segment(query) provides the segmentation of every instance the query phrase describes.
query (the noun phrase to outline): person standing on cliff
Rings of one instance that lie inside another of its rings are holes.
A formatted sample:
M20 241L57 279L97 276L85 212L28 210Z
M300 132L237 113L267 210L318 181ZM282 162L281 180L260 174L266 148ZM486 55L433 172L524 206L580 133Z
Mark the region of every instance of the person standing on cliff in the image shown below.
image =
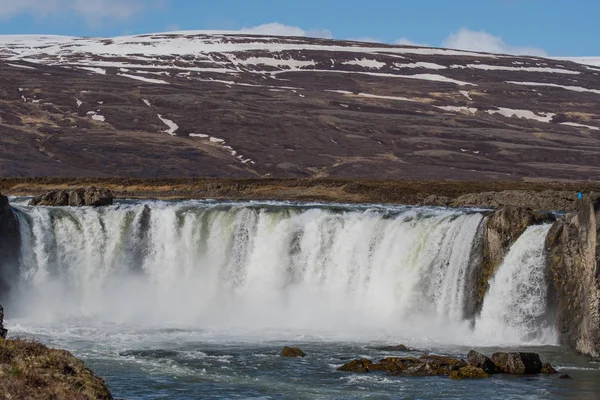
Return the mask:
M580 199L584 198L583 197L583 195L581 191L580 190L577 194L577 198Z

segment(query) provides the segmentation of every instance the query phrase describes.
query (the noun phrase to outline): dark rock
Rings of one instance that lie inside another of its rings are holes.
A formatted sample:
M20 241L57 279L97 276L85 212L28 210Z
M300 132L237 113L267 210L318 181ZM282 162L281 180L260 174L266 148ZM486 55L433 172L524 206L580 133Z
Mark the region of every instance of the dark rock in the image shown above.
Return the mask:
M559 372L553 368L551 364L546 362L547 363L543 363L541 371L541 373L546 374L555 374Z
M7 335L7 331L4 327L3 324L4 317L4 313L2 305L0 305L0 338L5 339Z
M401 375L408 376L432 376L445 375L445 370L437 367L430 363L421 363L414 366L406 368L405 370L401 372Z
M378 350L385 351L404 351L406 352L411 351L413 350L409 348L402 344L398 344L400 345L394 345L379 347L375 348Z
M502 372L512 374L537 374L541 372L542 368L542 363L538 354L534 353L516 352L509 353L497 352L492 355L491 359L494 364L500 368Z
M54 190L33 199L32 198L31 205L36 206L95 206L93 207L112 205L114 198L113 194L107 188L97 188L93 187L81 188L70 190Z
M493 277L509 249L530 225L540 224L555 221L556 217L552 213L539 212L526 208L509 206L498 210L490 214L484 222L485 226L483 234L482 259L481 263L472 270L468 278L470 283L470 293L467 293L470 303L466 309L467 317L472 317L480 311L483 304L483 300L489 288L489 281Z
M304 357L305 353L299 348L285 346L282 350L281 352L281 356L284 357Z
M467 356L468 363L472 366L479 368L486 372L488 374L493 374L501 372L500 368L492 362L492 360L486 356L472 349Z
M84 205L93 206L105 206L112 205L114 198L113 194L109 190L105 188L100 188L90 187L85 189L84 194Z
M0 194L0 298L4 298L8 293L11 284L18 274L18 264L20 257L21 246L20 233L18 218L15 211L11 208L7 197Z
M467 366L467 363L463 360L456 359L449 357L445 356L433 355L423 356L419 357L419 360L432 364L439 368L443 368L449 370L456 370L461 368Z
M449 377L454 380L471 379L485 378L489 378L492 376L483 369L472 365L468 365L457 370L450 372Z
M573 379L570 375L566 374L562 374L557 378L560 379Z
M450 205L454 207L475 207L498 208L511 207L528 208L538 210L569 211L573 209L573 204L577 194L573 191L559 190L545 190L541 191L529 190L506 190L502 191L488 192L482 191L464 194L459 196L451 201Z
M376 370L385 371L394 374L400 374L408 368L412 368L423 363L418 358L410 357L388 357L388 358L381 359L379 363L372 366L372 370Z
M370 372L374 363L368 359L356 359L358 360L353 360L343 365L336 370L340 371L349 372L362 373L366 373Z
M570 213L553 225L546 239L546 245L548 269L553 282L550 300L554 303L555 315L555 322L559 336L560 343L581 353L593 357L600 357L600 284L599 251L600 243L598 239L600 208L597 201L593 201L589 196L575 201L576 212Z
M483 369L468 365L464 360L460 360L449 357L433 355L429 355L418 358L412 357L390 357L380 360L379 363L374 363L370 360L366 359L360 359L354 360L338 368L339 371L362 373L377 371L386 372L396 376L449 376L454 379L477 378L484 378L489 376Z
M421 205L428 206L448 207L452 204L452 200L450 197L444 196L430 195L425 198L421 203Z

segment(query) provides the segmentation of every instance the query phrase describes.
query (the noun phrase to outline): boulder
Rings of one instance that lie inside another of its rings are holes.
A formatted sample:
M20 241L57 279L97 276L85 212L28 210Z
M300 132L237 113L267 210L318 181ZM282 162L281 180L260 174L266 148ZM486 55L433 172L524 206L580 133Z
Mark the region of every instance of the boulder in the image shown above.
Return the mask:
M503 352L497 352L492 355L491 359L494 364L499 367L502 372L510 374L537 374L541 372L542 368L542 363L538 354L534 353L516 352L507 353Z
M468 365L457 370L451 372L449 376L452 379L456 380L469 379L489 378L492 376L483 369L472 365Z
M0 194L0 299L6 297L10 288L11 282L13 282L18 274L18 264L20 259L21 245L19 223L16 211L11 208L7 197Z
M3 324L4 317L4 313L2 305L0 305L0 338L5 339L7 335L7 331L4 327Z
M577 351L582 354L596 358L600 357L600 284L599 251L600 243L598 239L600 211L598 200L593 201L589 196L575 201L576 212L567 214L564 218L553 225L546 239L546 245L548 269L553 283L550 295L550 302L555 311L555 322L559 336L560 343Z
M356 359L358 360L353 360L336 369L339 371L359 373L366 373L370 372L374 364L371 360L367 359Z
M510 248L527 228L531 225L553 222L557 219L552 213L534 211L527 208L509 206L493 212L484 219L484 225L481 251L481 262L472 269L468 277L468 298L465 313L468 318L474 317L481 309L484 298L489 288L489 282L496 272Z
M380 360L378 364L373 364L371 368L373 370L385 371L396 375L401 374L408 369L413 368L424 363L417 358L411 357L388 357Z
M113 194L107 188L96 188L92 186L87 188L80 188L69 190L54 190L33 199L30 204L34 206L95 206L93 207L112 205L114 198Z
M359 373L366 373L376 371L386 372L396 376L449 376L454 379L477 378L485 378L490 376L483 369L469 365L463 360L456 359L449 357L433 355L418 357L391 357L385 358L376 363L368 359L359 359L351 361L338 368L339 371Z
M305 353L299 348L285 346L282 350L281 352L281 356L284 357L304 357Z
M398 344L400 345L394 345L379 347L375 348L378 350L385 351L396 351L403 352L414 351L402 344Z
M555 374L559 372L553 368L551 364L546 362L547 363L543 363L541 371L541 373L546 374Z
M481 369L488 374L493 374L501 372L500 368L492 362L492 360L486 356L472 349L467 356L467 360L470 365Z

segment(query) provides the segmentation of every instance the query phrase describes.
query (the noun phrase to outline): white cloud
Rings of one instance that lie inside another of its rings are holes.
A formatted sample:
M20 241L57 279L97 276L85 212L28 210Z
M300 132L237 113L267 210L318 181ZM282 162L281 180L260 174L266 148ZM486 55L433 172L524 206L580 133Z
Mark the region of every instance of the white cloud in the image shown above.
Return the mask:
M414 42L406 38L402 37L393 42L395 43L393 44L402 45L416 46L423 47L431 47L430 45L426 43L422 43Z
M457 32L451 33L442 43L442 47L464 50L484 52L494 53L515 54L523 55L546 56L547 54L543 49L532 47L511 46L504 42L502 38L490 34L484 31L474 31L467 28L462 28Z
M330 39L334 37L329 30L305 30L299 27L286 25L277 22L273 22L252 27L239 29L243 33L262 35L285 36L313 37L320 38L325 38Z
M55 15L63 16L66 13L73 13L85 19L88 24L92 25L96 25L104 20L118 20L122 21L130 19L131 17L145 8L145 3L141 0L30 0L2 0L2 4L0 7L0 19L8 19L14 16L24 14L32 15L38 18L44 18Z

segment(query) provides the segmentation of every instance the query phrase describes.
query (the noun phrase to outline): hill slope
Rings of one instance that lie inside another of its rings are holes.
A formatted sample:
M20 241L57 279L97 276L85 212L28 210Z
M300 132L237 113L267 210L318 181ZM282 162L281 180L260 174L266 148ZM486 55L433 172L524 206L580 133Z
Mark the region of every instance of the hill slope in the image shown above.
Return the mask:
M0 177L22 176L247 177L344 177L487 180L598 180L600 169L600 67L559 60L319 39L244 35L214 32L185 32L110 38L81 38L54 36L0 36Z

